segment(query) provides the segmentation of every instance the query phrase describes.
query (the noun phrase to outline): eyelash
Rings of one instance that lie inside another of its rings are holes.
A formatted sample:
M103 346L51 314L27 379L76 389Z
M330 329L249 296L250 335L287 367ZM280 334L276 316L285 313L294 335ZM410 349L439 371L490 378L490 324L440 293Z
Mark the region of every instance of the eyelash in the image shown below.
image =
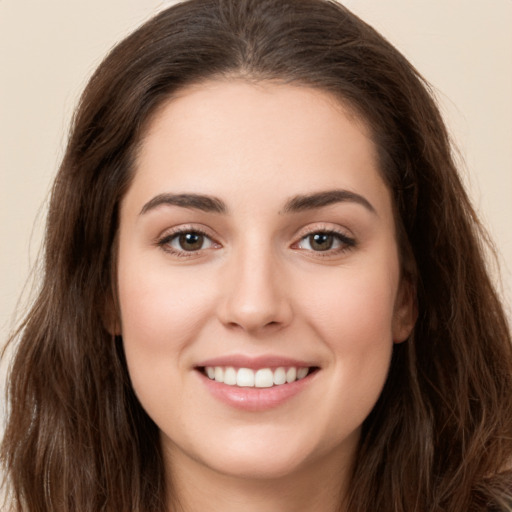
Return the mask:
M212 247L219 247L221 246L210 237L204 230L191 227L182 227L170 233L165 234L162 238L158 239L156 244L164 251L180 258L188 258L196 256L202 251L206 250ZM343 253L353 249L356 245L356 240L341 232L331 229L316 228L305 234L296 242L292 244L292 248L312 252L318 257L327 257ZM196 250L190 251L177 249L171 246L171 242L178 239L181 235L190 235L192 234L201 236L210 241L211 246L204 248L202 247ZM334 237L341 246L339 247L316 251L312 249L304 249L297 246L314 235L325 235Z
M315 235L326 235L334 237L340 245L339 247L316 251L309 249L304 249L297 247L297 249L310 251L314 253L316 257L326 257L338 255L351 250L356 247L356 240L339 231L327 228L315 228L303 235L298 242L294 243L293 246L297 246L304 241Z
M196 256L205 249L203 248L193 251L189 251L176 249L171 246L171 242L183 235L199 235L210 241L212 246L219 246L221 245L213 241L211 237L204 230L191 227L182 227L174 231L166 234L157 241L157 245L166 252L180 258L188 258Z

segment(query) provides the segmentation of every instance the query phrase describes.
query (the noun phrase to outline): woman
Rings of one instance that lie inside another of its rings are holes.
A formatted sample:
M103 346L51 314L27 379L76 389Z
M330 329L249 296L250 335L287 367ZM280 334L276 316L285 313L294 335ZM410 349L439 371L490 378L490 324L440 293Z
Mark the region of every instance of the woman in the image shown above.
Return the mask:
M506 319L485 268L481 246L486 240L452 163L447 133L426 85L408 62L376 32L337 3L321 0L191 0L161 13L117 46L94 74L82 97L67 150L53 190L48 221L44 280L40 295L20 329L17 352L10 378L10 414L1 452L13 493L14 510L43 511L317 510L328 511L474 511L511 509L512 403L512 349Z

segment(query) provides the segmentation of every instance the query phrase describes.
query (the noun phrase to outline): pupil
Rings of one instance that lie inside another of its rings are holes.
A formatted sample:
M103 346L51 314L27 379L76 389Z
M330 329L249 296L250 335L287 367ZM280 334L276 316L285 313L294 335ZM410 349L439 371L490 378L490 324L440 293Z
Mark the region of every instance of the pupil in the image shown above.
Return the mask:
M316 233L318 234L311 235L310 242L312 248L319 251L323 251L328 250L332 247L333 243L333 237L331 234L323 233Z
M203 242L203 235L196 233L188 233L180 235L179 240L180 246L185 250L192 251L201 249Z

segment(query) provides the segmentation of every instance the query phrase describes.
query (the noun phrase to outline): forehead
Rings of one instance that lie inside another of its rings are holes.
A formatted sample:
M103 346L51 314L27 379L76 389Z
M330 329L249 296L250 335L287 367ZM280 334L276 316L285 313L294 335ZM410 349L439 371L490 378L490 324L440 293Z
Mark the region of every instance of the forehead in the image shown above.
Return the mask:
M251 83L241 80L222 81L217 80L186 88L163 105L152 118L145 132L136 161L135 177L128 195L135 189L138 195L147 197L164 192L194 192L226 196L235 202L237 197L243 198L243 189L258 191L267 183L266 198L285 191L292 195L339 187L356 192L366 189L376 202L385 202L389 200L387 188L381 179L375 146L365 125L346 105L328 93L308 87L278 84L270 82Z

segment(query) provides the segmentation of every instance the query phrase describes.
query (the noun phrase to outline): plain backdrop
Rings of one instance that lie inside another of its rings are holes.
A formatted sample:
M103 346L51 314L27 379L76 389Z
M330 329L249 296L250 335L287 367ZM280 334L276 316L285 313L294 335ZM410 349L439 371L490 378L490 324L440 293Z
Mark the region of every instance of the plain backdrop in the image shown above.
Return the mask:
M46 201L52 181L65 146L70 119L79 94L92 72L109 49L124 36L159 10L175 2L155 0L0 0L0 296L0 347L12 328L14 311L23 312L23 300L17 308L17 302L23 289L27 292L34 288L34 283L24 286L36 261L44 227ZM403 52L437 90L439 102L458 147L465 180L479 212L497 244L502 268L502 290L510 312L512 287L512 0L351 0L344 3L376 28ZM37 272L32 276L37 283Z

